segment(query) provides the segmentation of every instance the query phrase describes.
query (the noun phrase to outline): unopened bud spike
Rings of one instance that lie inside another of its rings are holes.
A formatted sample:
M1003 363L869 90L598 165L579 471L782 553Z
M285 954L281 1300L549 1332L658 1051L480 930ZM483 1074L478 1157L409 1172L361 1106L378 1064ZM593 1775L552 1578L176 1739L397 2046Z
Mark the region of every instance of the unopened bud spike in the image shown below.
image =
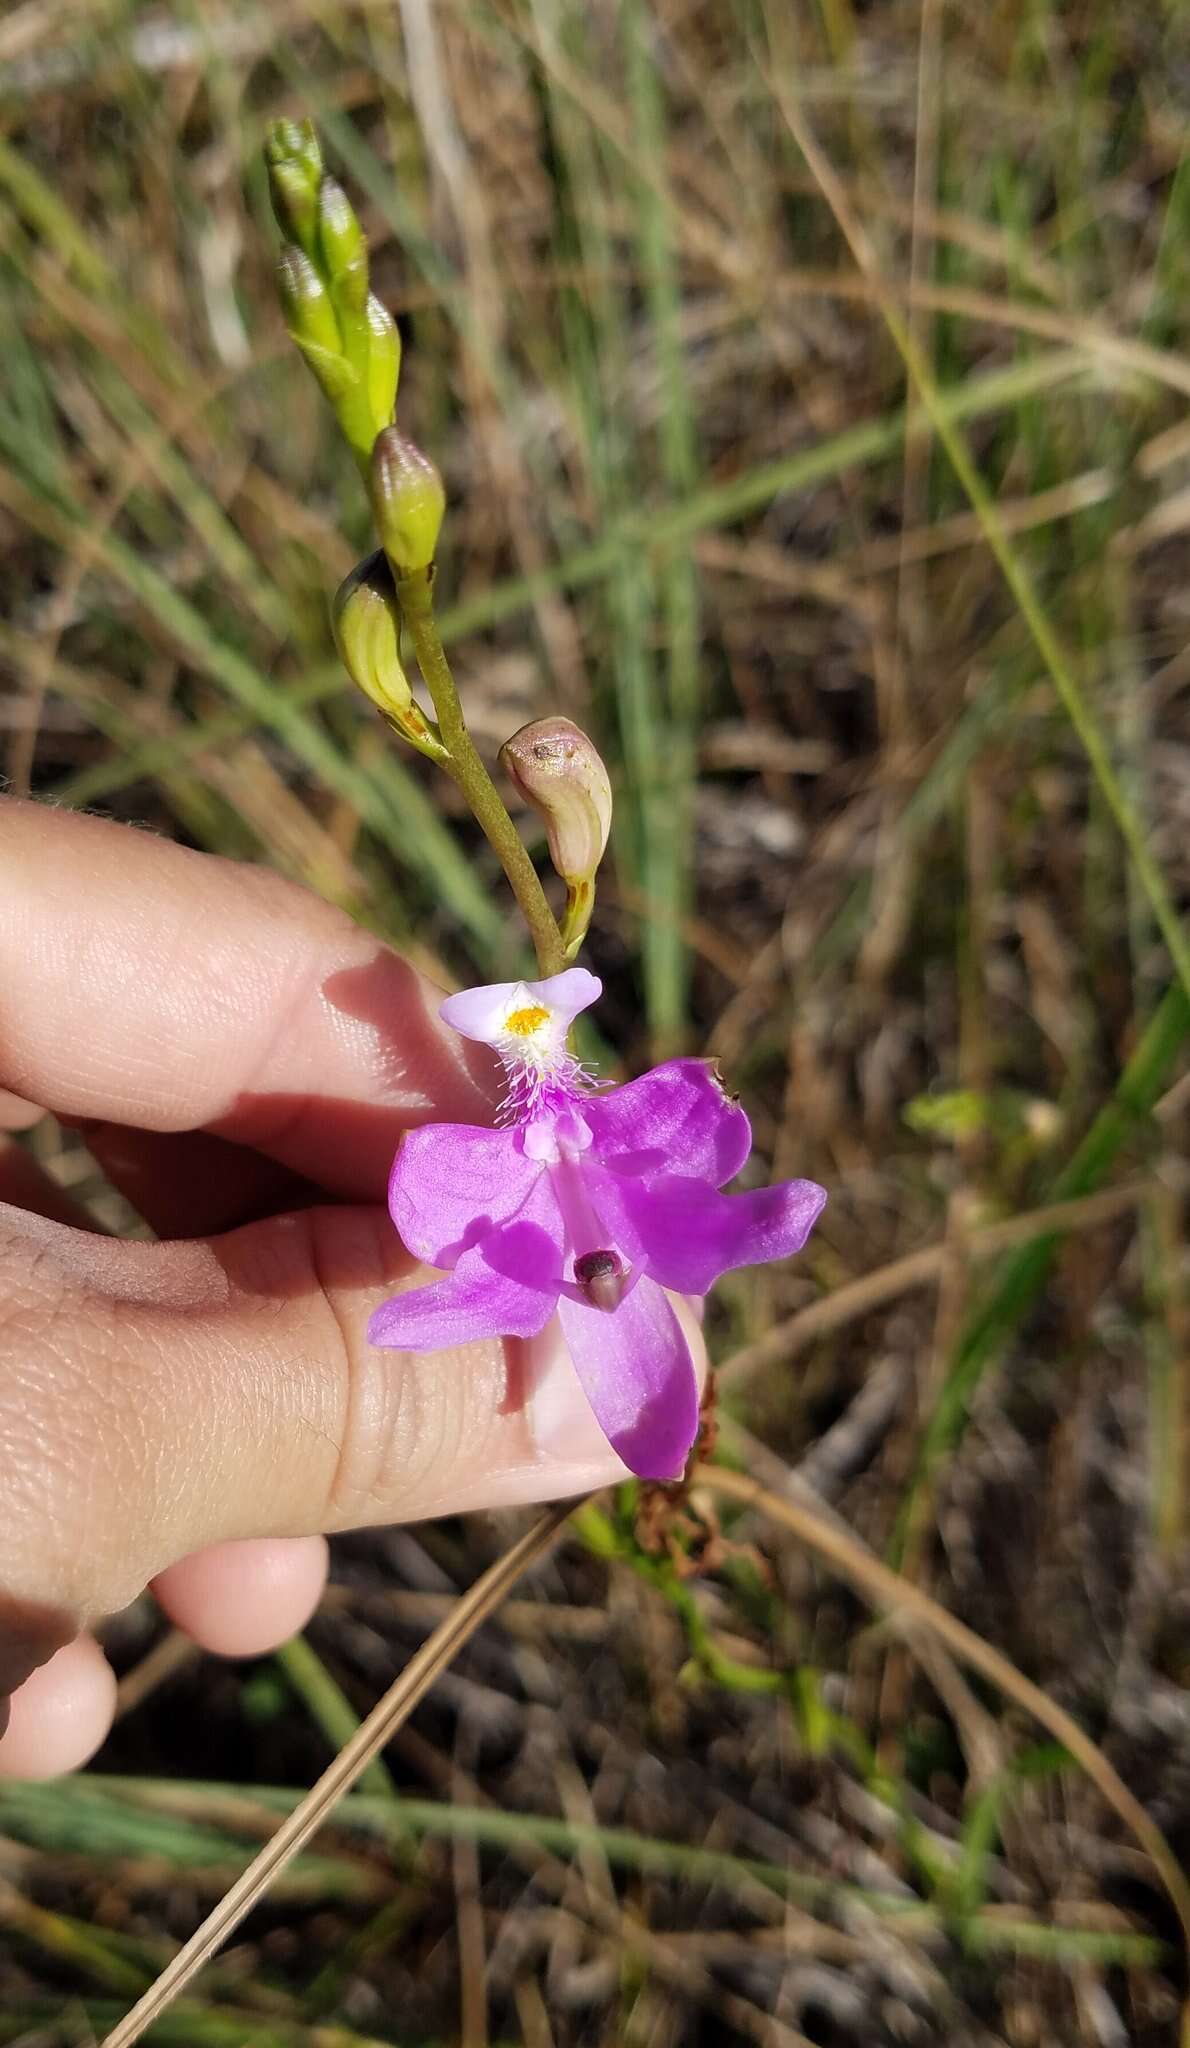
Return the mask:
M284 239L279 269L280 290L289 330L334 408L339 424L365 476L377 433L392 423L400 352L395 324L369 291L368 247L362 226L343 186L326 172L312 124L279 121L269 129L265 149L273 207Z

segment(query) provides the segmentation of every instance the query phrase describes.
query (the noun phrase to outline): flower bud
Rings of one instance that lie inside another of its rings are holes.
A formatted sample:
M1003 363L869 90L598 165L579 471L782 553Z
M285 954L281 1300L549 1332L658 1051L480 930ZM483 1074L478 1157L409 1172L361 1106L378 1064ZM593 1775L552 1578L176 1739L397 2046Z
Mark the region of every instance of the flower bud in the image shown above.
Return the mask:
M274 214L283 233L309 256L313 254L317 238L318 199L322 176L322 158L313 123L281 120L272 124L267 134L264 151Z
M270 167L289 161L302 168L316 181L322 174L322 156L314 123L309 119L295 120L280 118L269 125L265 146L265 157Z
M370 339L368 377L368 393L374 432L378 434L393 422L401 358L401 343L399 330L393 317L374 294L368 294L366 315Z
M377 550L358 565L339 588L332 605L332 622L337 649L352 680L416 747L440 760L446 754L433 723L426 718L415 701L399 655L400 614L391 570L382 550Z
M367 244L361 224L342 186L330 176L323 178L318 197L319 244L323 270L329 281L335 303L358 315L363 315L368 297L368 269Z
M291 244L283 249L278 262L278 286L287 327L299 346L311 346L337 356L340 352L341 340L338 324L328 292L312 262L299 248Z
M567 958L574 958L586 933L594 906L594 878L607 843L612 813L612 792L605 765L589 737L573 722L560 716L532 722L515 733L500 750L500 762L522 798L543 816L553 868L567 883L567 904L561 927Z
M528 723L512 736L500 750L500 762L522 798L541 814L545 822L551 859L556 871L569 883L591 879L598 867L606 847L612 812L612 791L604 763L590 739L571 720L558 716Z
M445 508L445 494L441 476L432 462L394 427L388 427L377 436L371 458L370 493L375 523L395 575L403 577L428 568L433 560Z

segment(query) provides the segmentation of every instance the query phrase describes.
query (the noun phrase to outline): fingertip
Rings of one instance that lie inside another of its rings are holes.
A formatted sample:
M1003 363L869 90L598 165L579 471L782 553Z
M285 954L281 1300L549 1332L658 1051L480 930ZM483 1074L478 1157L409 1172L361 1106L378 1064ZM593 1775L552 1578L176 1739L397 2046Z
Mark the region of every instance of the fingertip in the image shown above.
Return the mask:
M30 1130L42 1121L45 1113L41 1107L0 1086L0 1130L15 1132Z
M329 1554L325 1537L314 1536L282 1539L253 1539L217 1544L189 1556L154 1578L152 1590L168 1616L203 1648L229 1658L264 1654L301 1631L316 1610L325 1586Z
M0 1740L0 1777L7 1779L48 1779L79 1768L90 1760L105 1740L114 1716L117 1680L94 1637L80 1635L53 1655L12 1695L7 1728Z

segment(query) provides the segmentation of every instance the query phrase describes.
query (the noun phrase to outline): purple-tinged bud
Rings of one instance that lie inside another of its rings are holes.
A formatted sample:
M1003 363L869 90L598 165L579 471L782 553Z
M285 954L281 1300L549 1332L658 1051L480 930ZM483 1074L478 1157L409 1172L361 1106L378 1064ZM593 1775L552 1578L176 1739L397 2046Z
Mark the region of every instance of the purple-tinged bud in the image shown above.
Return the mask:
M550 855L556 871L569 884L592 880L605 851L612 815L612 790L604 763L589 737L568 718L557 716L529 723L517 731L500 749L500 762L522 798L542 816L546 826Z
M596 872L606 847L612 813L612 790L604 763L590 739L571 720L558 716L529 723L513 735L500 750L499 760L521 797L543 817L552 865L567 884L567 902L561 928L567 958L574 958L588 929L594 905Z
M393 426L377 435L371 457L370 492L374 518L386 554L397 577L404 577L429 568L433 561L445 508L445 494L441 476L433 463Z
M629 1275L619 1254L612 1249L597 1249L576 1258L574 1268L575 1283L591 1306L609 1313L618 1308L624 1296Z

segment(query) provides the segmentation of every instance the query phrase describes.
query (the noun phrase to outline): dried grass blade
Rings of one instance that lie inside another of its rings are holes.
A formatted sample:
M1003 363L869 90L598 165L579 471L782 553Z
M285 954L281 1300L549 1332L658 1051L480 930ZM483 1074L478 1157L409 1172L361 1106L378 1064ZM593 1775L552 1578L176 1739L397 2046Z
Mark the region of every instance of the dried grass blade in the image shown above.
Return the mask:
M955 1249L954 1238L924 1246L841 1286L776 1323L760 1337L729 1356L716 1368L719 1387L736 1385L769 1365L786 1365L811 1342L910 1292L938 1281ZM1070 1200L1057 1200L1036 1209L978 1227L963 1235L958 1244L964 1259L982 1260L1036 1241L1091 1228L1141 1205L1156 1190L1156 1181L1146 1177Z
M140 2000L106 2037L104 2048L132 2048L264 1894L272 1880L314 1835L337 1800L350 1788L473 1633L492 1612L521 1573L547 1550L574 1506L569 1502L556 1505L474 1584L415 1656L321 1777Z

